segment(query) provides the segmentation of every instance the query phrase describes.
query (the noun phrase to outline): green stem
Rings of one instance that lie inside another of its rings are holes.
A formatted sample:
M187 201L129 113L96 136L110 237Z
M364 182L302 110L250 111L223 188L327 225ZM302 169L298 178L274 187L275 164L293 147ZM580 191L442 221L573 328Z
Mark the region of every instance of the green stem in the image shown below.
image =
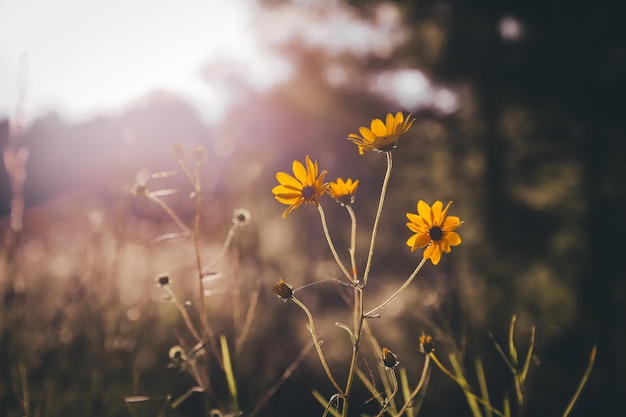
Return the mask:
M391 396L386 399L385 403L380 411L376 417L382 417L382 416L388 407L391 402L394 398L398 391L398 383L397 378L395 372L395 368L391 368L393 369L390 369L392 377L393 385L393 390Z
M156 203L164 209L164 210L177 225L181 230L187 234L191 234L191 230L189 228L180 218L174 211L171 207L160 198L153 193L148 193L147 196Z
M352 349L352 354L346 387L344 391L345 395L344 406L342 410L342 415L343 417L347 416L348 406L349 402L348 397L351 391L356 371L359 348L362 331L363 319L364 318L363 311L363 288L356 286L354 288L354 308L353 312L354 324L354 337Z
M319 341L315 330L313 318L310 312L306 306L295 297L291 297L291 300L303 310L307 316L309 321L309 329L317 352L323 367L329 380L340 395L343 395L343 392L333 376L323 354L320 341Z
M331 251L335 259L336 263L337 263L347 279L354 285L355 283L351 275L347 270L343 263L339 257L337 252L332 241L328 228L324 212L322 206L318 204L317 206L319 211L322 224L325 235L326 238Z
M197 332L191 321L187 311L177 298L169 286L168 285L163 286L164 290L168 293L170 299L174 304L178 310L182 317L188 329L197 342L203 342L200 336Z
M358 280L358 271L356 265L355 255L356 245L356 227L357 223L355 214L350 204L345 206L350 216L351 220L351 233L350 248L350 252L352 272L353 281L356 283Z
M408 287L412 281L421 269L427 260L425 257L418 265L411 275L409 277L402 286L381 304L373 309L364 314L365 317L370 317L379 311L387 305Z
M194 221L193 238L198 275L199 293L200 317L202 325L203 334L203 338L209 334L209 327L205 309L204 296L204 290L202 281L203 275L203 270L201 257L200 240L200 219L202 198L201 197L200 170L201 164L196 162L195 169L195 176L193 184L195 191L195 208Z
M594 365L597 349L595 345L591 352L588 366L584 375L578 386L576 391L574 395L570 401L564 413L563 412L563 417L567 417L573 408L587 381L589 376L590 375Z
M217 264L224 255L231 244L236 230L238 226L237 224L232 224L230 228L219 252L209 264L205 268L204 266L204 271L208 273Z
M430 356L426 353L422 373L418 384L397 414L398 417L401 416L412 403L415 398L420 391L424 384L427 376L430 363Z
M386 152L387 160L387 168L382 187L378 207L373 227L369 251L366 266L363 277L363 285L364 287L367 283L370 269L372 261L376 238L377 233L378 225L382 212L386 191L390 176L392 167L392 156L391 152Z
M433 352L429 354L432 360L439 368L443 372L460 386L466 396L467 396L489 408L492 412L501 417L506 417L503 413L494 408L487 402L472 392L469 386L466 381L460 379L449 371L445 367L438 359Z

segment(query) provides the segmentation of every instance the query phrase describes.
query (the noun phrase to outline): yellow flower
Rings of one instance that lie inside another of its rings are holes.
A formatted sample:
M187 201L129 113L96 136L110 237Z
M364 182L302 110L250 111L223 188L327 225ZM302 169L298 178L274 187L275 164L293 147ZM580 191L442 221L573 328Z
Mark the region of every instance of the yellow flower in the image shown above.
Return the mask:
M443 205L441 201L436 201L431 207L421 199L417 204L417 214L411 213L405 214L409 220L407 227L412 231L416 233L407 240L407 245L413 250L426 246L423 256L424 259L430 259L435 266L440 262L442 252L449 253L451 250L451 246L457 246L461 244L461 238L454 230L464 223L457 216L447 216L448 209L452 203L451 200L446 207L442 211Z
M364 126L359 128L360 136L356 134L352 133L348 135L348 139L357 145L359 149L359 153L362 154L366 151L371 151L386 152L390 151L396 147L396 143L402 135L410 129L415 120L410 113L406 120L401 112L397 112L395 116L388 112L385 123L380 119L376 119L372 120L370 129Z
M346 205L354 203L355 198L355 194L357 190L359 181L357 180L353 181L350 177L345 181L341 178L337 178L337 182L330 182L327 186L327 190L332 197L338 202L342 205Z
M324 169L318 177L318 166L317 161L313 162L307 154L305 163L306 167L299 161L294 161L292 167L295 177L284 172L277 172L276 177L280 185L274 187L272 191L278 201L289 206L283 214L283 218L303 204L312 203L317 206L320 197L324 194L326 187L324 180L327 171Z

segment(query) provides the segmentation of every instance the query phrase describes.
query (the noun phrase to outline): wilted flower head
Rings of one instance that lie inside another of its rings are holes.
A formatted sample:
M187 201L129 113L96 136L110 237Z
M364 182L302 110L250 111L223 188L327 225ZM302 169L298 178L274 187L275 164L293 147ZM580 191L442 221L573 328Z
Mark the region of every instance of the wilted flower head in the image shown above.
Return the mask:
M432 340L432 336L422 333L420 337L419 338L419 348L420 352L428 354L429 353L434 352L435 348Z
M191 152L191 158L198 163L203 161L207 159L208 153L205 147L201 145L197 144L196 144L192 147Z
M402 113L398 112L395 116L388 112L385 123L380 119L376 119L372 120L370 128L363 126L359 128L360 135L352 133L348 135L348 139L357 145L361 155L366 151L388 152L395 148L400 137L410 129L415 119L409 114L405 120Z
M312 203L317 206L320 198L325 192L324 178L327 173L326 169L318 175L318 166L317 161L313 163L307 154L305 161L306 167L300 161L294 161L292 167L295 176L283 172L279 172L275 175L280 185L274 187L272 191L278 201L289 206L283 213L283 218L304 204Z
M397 359L397 355L396 355L391 351L385 347L385 348L382 349L382 354L381 359L385 367L391 369L395 367L400 363Z
M345 181L341 178L337 178L336 182L331 182L327 185L327 189L329 193L336 201L342 205L347 205L353 203L355 199L355 195L358 187L359 180L353 181L350 177Z
M284 300L282 301L287 301L293 297L293 291L292 287L288 284L281 278L278 283L275 284L272 289L277 295L280 298Z
M454 231L464 223L457 216L447 216L448 210L452 203L450 201L444 210L442 201L436 201L431 207L421 199L417 205L417 214L413 213L405 214L410 221L406 224L409 229L415 233L406 242L412 251L418 248L427 246L422 257L425 259L430 259L433 264L437 265L441 258L442 252L449 253L451 250L451 246L456 246L460 245L462 241L460 235Z

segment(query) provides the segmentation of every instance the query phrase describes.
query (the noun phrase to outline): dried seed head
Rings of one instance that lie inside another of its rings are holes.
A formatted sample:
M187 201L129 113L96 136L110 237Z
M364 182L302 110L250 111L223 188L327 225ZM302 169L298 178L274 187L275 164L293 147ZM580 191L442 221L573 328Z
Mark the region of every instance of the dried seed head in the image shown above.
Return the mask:
M251 217L251 215L249 211L245 209L241 208L238 208L233 211L232 222L234 224L238 226L242 226L248 223Z
M158 277L157 276L156 281L158 286L163 287L170 284L171 281L167 275L162 275Z
M435 349L434 344L432 340L432 336L422 333L420 337L419 338L419 348L420 352L427 354L434 352Z
M272 289L277 295L280 298L284 300L282 301L287 301L293 297L293 291L292 287L288 284L281 278L278 283L275 284Z
M197 144L192 147L191 154L191 158L198 163L199 163L207 159L208 153L205 147L201 145Z
M391 351L385 347L385 348L382 349L382 356L381 358L383 363L385 367L391 369L398 365L399 361L397 360L397 356Z

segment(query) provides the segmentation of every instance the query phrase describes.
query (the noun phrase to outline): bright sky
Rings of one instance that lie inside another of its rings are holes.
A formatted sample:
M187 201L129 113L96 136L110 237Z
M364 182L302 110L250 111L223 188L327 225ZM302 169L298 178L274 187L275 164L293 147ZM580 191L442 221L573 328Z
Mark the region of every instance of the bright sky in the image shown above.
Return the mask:
M241 0L0 0L0 117L13 114L18 97L20 81L27 73L25 112L28 120L52 108L69 117L84 117L94 112L119 109L120 105L131 102L156 89L179 91L194 101L201 101L204 108L220 113L217 104L225 99L223 92L200 79L200 66L222 61L240 63L253 85L271 84L277 73L260 50L251 31L252 1ZM208 114L208 118L220 116Z
M26 85L24 114L28 122L52 109L68 119L83 119L98 113L121 110L155 90L179 92L197 107L208 121L217 121L237 96L233 84L242 81L258 89L269 88L289 75L291 64L267 48L294 37L306 45L326 48L330 52L350 51L356 55L375 54L384 60L406 36L398 9L390 3L380 3L375 24L362 20L340 2L325 0L324 13L314 13L302 6L282 7L270 15L261 13L253 0L0 0L0 118L13 115L21 86ZM369 88L380 94L390 96L407 109L435 101L443 101L442 107L454 107L453 97L432 89L429 81L418 69L391 69ZM200 72L202 67L211 69L211 80L202 79Z

